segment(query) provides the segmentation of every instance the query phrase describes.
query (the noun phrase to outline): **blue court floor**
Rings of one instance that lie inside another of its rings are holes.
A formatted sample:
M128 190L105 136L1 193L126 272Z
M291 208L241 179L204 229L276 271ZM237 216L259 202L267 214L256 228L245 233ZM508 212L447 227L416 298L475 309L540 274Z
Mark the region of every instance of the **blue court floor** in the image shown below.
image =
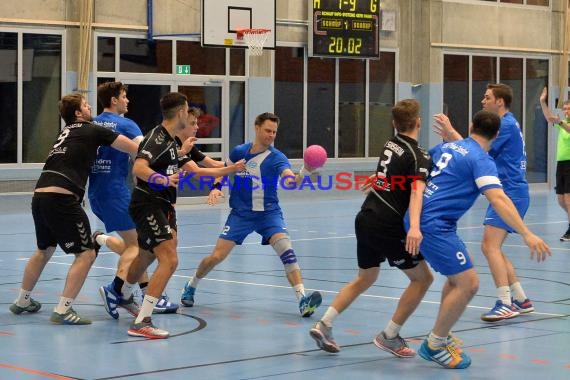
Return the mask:
M252 235L200 283L194 308L181 308L177 314L153 316L155 324L170 331L172 338L153 341L130 337L126 333L132 317L122 310L119 320L113 320L105 312L97 288L113 280L117 256L103 249L94 265L74 308L95 322L88 326L62 326L50 324L49 317L62 289L71 258L58 249L45 270L32 296L44 304L38 314L14 315L7 310L17 295L25 265L36 245L28 196L0 196L0 379L352 379L570 379L570 244L558 241L567 227L565 215L557 205L553 191L533 192L527 223L550 244L554 255L544 263L533 262L519 236L509 236L504 248L516 266L526 292L535 304L536 312L494 324L482 322L478 317L495 303L495 288L488 268L479 248L486 202L482 197L460 223L460 234L473 254L481 281L480 290L454 329L474 362L467 370L447 370L420 358L398 359L376 348L370 341L386 325L407 282L403 274L387 266L383 267L378 282L335 321L334 335L343 350L338 354L329 354L319 350L308 334L310 327L324 312L336 294L357 272L353 223L362 198L315 200L299 196L297 200L286 200L282 204L307 288L323 292L324 303L312 318L300 318L293 290L288 285L280 262L271 248L259 245L259 236ZM179 268L166 289L174 301L178 301L181 289L203 256L210 252L228 212L227 205L213 207L199 206L178 206L179 244ZM420 307L400 332L415 349L430 330L438 309L443 278L436 273L436 279ZM93 217L93 227L102 227Z

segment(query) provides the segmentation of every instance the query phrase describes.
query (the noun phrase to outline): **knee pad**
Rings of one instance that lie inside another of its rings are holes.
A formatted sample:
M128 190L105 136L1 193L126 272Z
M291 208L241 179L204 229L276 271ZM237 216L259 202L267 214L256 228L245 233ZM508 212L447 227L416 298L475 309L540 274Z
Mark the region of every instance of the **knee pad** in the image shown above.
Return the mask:
M284 266L286 274L292 272L296 270L301 270L297 262L297 259L293 249L289 237L283 237L274 242L272 245L273 248L280 258Z

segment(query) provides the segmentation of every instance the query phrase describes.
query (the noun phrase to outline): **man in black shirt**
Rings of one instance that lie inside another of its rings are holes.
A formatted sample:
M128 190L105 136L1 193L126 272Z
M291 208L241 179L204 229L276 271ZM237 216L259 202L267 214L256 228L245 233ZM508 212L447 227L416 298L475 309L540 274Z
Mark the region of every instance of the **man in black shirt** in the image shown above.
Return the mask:
M49 153L36 187L32 201L32 212L34 220L38 248L26 266L20 291L18 297L9 309L15 314L40 311L41 304L29 297L45 266L52 256L58 244L66 253L75 255L75 259L69 270L62 295L50 318L52 323L79 325L92 324L89 319L79 316L71 306L79 292L96 257L88 218L81 205L88 176L99 146L106 145L134 155L138 146L127 138L105 128L91 124L91 107L80 93L64 96L59 104L60 115L66 124Z
M355 229L357 242L357 254L359 270L358 276L341 290L323 316L309 332L320 348L328 352L339 352L340 348L333 338L332 331L332 322L341 313L361 294L374 284L379 274L380 264L387 259L389 264L402 270L410 279L410 284L401 297L392 319L383 331L375 337L374 342L376 346L399 357L412 357L416 354L399 335L400 328L420 303L433 280L433 276L419 252L419 248L422 237L419 224L424 189L431 164L431 160L427 152L417 144L420 127L420 106L417 101L409 99L398 102L392 109L393 125L398 134L387 141L382 150L377 168L377 174L371 177L371 183L364 187L369 192L355 220ZM409 208L411 226L407 236L404 229L403 217Z
M170 333L154 326L151 320L151 315L156 304L178 264L176 245L177 226L174 207L179 177L177 145L175 141L175 135L186 127L189 107L186 96L180 93L167 93L160 101L163 118L163 122L148 133L140 144L138 153L133 166L133 172L136 177L136 186L133 192L129 212L136 225L139 245L139 254L132 263L122 288L122 297L127 300L132 296L133 288L140 276L156 258L158 264L149 282L140 311L128 330L129 335L156 339L167 338Z

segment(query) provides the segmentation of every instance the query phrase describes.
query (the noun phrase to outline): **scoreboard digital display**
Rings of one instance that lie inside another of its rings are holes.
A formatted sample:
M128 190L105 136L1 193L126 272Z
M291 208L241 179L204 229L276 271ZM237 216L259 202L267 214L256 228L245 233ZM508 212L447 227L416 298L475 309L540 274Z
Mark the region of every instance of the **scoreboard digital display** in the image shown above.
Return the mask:
M380 55L379 42L380 9L380 0L309 0L309 30L308 34L309 56L352 58L372 58L379 59Z

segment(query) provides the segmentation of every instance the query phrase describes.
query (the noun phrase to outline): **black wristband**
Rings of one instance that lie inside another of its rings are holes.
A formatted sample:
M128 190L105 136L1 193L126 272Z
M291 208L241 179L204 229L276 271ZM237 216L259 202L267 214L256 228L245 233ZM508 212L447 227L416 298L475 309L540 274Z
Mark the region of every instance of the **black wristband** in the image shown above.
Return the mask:
M216 182L212 185L212 189L216 189L220 190L221 188L221 182Z

